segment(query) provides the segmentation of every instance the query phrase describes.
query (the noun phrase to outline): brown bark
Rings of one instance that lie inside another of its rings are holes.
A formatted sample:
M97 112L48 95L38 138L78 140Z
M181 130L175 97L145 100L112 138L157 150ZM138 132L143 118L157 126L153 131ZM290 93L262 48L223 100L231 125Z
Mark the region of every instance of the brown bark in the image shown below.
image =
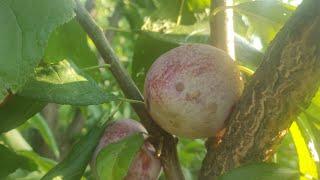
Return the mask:
M227 52L228 52L227 41L227 24L226 11L224 10L220 10L216 15L212 15L210 19L210 31L211 45L212 45ZM212 12L217 9L221 9L221 8L226 6L226 0L212 0L211 3L211 8Z
M265 161L275 152L277 147L293 121L300 111L298 106L307 107L318 89L320 84L320 0L305 0L271 43L263 58L263 62L257 70L248 86L246 87L240 100L231 114L227 124L225 133L220 143L215 147L213 141L209 141L208 152L203 163L200 176L200 180L207 179L214 179L218 176L231 169L248 163Z

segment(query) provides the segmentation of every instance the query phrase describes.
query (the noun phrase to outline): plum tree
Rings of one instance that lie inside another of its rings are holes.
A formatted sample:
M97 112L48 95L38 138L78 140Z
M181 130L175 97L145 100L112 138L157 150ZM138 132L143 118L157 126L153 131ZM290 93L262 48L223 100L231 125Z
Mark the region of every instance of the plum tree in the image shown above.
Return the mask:
M150 68L146 78L144 90L146 105L151 115L158 124L169 133L183 137L192 138L202 138L214 136L222 127L232 108L235 103L239 98L243 89L243 83L241 79L240 73L236 65L233 61L225 52L211 46L202 44L187 44L173 49L159 57Z
M155 157L155 150L153 146L146 140L145 140L144 144L134 159L125 178L127 180L156 180L160 173L161 169L161 165L160 160ZM111 143L117 142L124 138L133 134L139 132L147 133L146 129L138 122L130 119L124 119L122 120L118 120L111 124L106 128L104 133L93 155L93 159L92 160L91 165L95 170L95 164L96 158L101 149L107 146Z

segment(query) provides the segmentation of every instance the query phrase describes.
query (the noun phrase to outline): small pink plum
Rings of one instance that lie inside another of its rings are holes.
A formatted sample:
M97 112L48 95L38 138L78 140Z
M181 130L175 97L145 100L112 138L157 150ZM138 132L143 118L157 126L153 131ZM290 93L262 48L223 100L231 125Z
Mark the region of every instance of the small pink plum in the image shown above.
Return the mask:
M178 136L190 138L205 138L215 136L217 132L223 128L225 121L234 105L238 100L241 95L243 88L243 83L241 79L240 73L234 61L223 51L211 46L202 44L187 44L173 49L160 56L152 65L146 77L144 89L145 103L151 115L159 126L170 133Z
M131 164L128 172L124 180L157 180L161 171L161 164L159 159L155 155L155 150L153 146L149 142L145 140L143 145ZM147 133L146 129L138 122L134 120L128 119L124 119L122 120L118 120L109 125L105 130L104 134L101 139L94 153L92 160L92 166L94 169L96 158L101 149L109 145L108 144L117 142L128 136L132 135L139 132Z

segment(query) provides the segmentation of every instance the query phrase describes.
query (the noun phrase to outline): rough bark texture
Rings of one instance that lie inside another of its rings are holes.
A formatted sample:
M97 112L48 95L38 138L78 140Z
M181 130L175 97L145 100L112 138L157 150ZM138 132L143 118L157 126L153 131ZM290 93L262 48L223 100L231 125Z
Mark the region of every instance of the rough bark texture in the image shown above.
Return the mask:
M241 99L230 116L227 124L225 133L220 142L216 143L212 140L208 141L208 152L203 163L200 176L200 180L209 179L214 179L218 176L231 169L241 165L254 162L267 160L274 152L293 121L300 111L298 105L307 107L318 89L320 82L320 0L305 0L279 33L269 47L263 58L263 62L254 75L252 80L245 89Z
M226 12L225 10L221 10L215 15L210 17L210 29L211 45L212 45L227 52L228 51L227 42L227 23ZM226 6L226 0L212 0L211 3L211 10L220 9Z
M87 12L82 6L80 2L76 0L77 6L75 10L77 19L94 43L97 49L106 63L110 65L110 71L114 76L123 92L127 98L136 100L140 101L144 101L143 97L139 90L133 81L128 73L121 64L118 58L114 52L109 42L106 38L103 32L97 25ZM140 103L136 103L131 105L135 111L140 118L142 123L145 127L149 133L151 137L152 143L157 149L162 149L160 159L162 163L164 170L166 178L170 180L180 180L184 179L179 161L178 159L176 147L177 141L173 136L166 132L162 129L154 122L146 108L144 104Z

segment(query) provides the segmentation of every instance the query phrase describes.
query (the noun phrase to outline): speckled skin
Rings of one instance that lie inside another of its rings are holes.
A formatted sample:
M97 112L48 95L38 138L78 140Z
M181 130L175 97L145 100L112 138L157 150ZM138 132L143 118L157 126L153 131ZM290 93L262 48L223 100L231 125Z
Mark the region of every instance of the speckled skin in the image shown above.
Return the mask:
M164 129L170 133L181 137L194 138L204 138L214 136L218 130L222 128L227 117L233 106L240 96L243 89L243 83L241 79L239 70L231 58L224 52L211 46L202 44L187 44L173 49L159 57L154 63L148 72L145 83L144 92L147 107L155 121Z
M149 142L145 141L145 142L138 154L136 156L131 165L125 180L157 180L161 170L161 165L160 160L155 157L155 150L153 146ZM101 149L111 143L117 142L118 141L137 132L147 133L146 129L138 122L130 119L126 119L122 120L118 120L112 124L107 127L104 134L99 143L94 153L92 160L91 166L94 167L96 157Z

